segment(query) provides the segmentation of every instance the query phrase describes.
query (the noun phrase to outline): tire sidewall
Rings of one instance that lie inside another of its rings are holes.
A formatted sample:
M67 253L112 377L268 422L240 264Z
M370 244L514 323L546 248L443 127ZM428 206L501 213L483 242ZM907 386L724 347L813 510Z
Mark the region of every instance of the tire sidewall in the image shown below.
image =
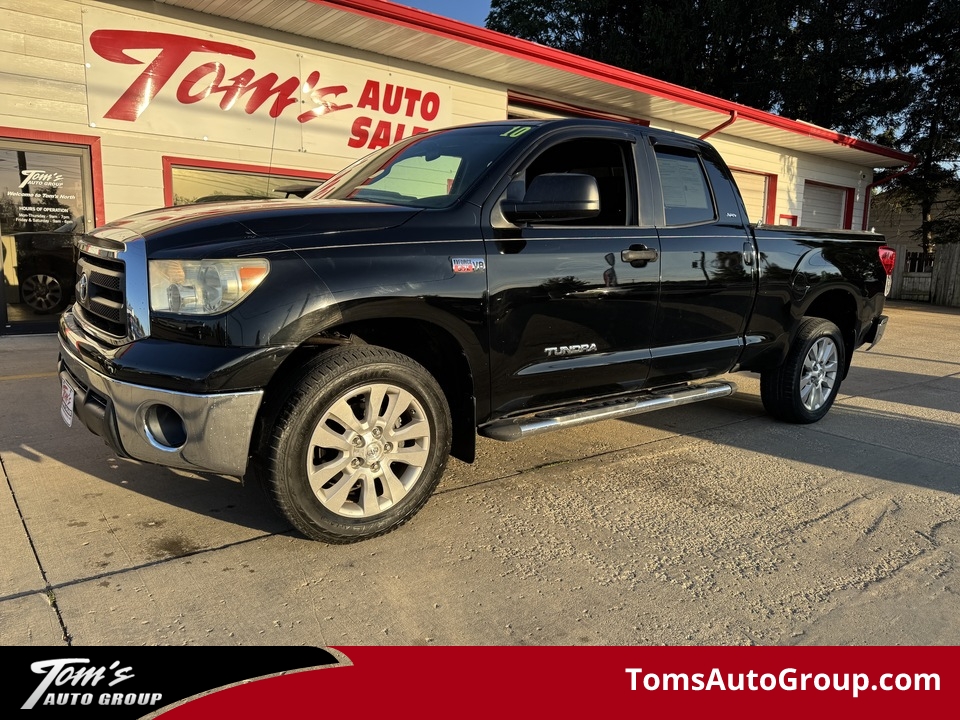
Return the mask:
M804 322L809 323L804 334L805 338L797 347L797 353L791 360L791 394L795 411L802 422L811 423L819 421L827 414L837 397L843 376L844 362L844 347L842 335L837 327L832 322L816 319L810 319ZM837 357L838 366L836 378L829 397L817 410L809 410L801 401L800 389L803 373L804 361L813 346L826 337L832 341Z
M292 396L277 422L286 425L271 457L275 492L284 511L299 530L312 537L335 542L348 542L382 534L402 524L420 509L430 496L445 468L449 453L451 438L449 412L445 398L434 380L422 367L405 357L391 353L399 362L373 362L331 372L332 362L322 362L302 380L309 386L311 380L324 383L319 392ZM352 518L336 514L324 506L314 494L307 477L306 460L312 432L332 403L351 391L371 383L385 383L399 387L411 393L423 407L430 430L430 445L427 462L414 485L396 505L370 518ZM350 353L339 353L342 358Z

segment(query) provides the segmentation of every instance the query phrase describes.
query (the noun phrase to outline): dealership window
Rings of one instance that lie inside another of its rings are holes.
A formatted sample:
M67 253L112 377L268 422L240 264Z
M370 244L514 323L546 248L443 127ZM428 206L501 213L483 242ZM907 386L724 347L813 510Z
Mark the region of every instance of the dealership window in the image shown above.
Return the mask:
M295 170L283 170L260 166L163 157L165 201L166 205L180 205L196 203L260 199L280 199L290 197L301 197L321 184L330 174Z
M4 296L0 314L3 327L14 329L52 329L57 316L72 300L75 275L76 248L74 238L95 225L90 147L16 139L0 138L0 252L2 256L2 291Z

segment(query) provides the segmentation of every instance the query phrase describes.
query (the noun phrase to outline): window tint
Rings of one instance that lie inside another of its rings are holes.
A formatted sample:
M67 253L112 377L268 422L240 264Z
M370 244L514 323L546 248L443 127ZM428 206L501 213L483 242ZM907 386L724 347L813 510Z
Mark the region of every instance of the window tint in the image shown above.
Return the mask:
M665 221L666 225L680 225L709 222L716 219L714 204L701 163L695 154L661 146L656 148L657 161L663 196Z

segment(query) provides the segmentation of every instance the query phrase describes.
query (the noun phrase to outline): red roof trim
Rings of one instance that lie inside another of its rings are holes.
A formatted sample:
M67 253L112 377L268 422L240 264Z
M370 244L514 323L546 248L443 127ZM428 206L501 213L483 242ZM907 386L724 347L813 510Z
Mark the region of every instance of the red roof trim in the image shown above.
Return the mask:
M502 53L665 99L728 115L734 112L742 119L800 135L830 142L865 152L909 163L914 159L912 155L799 121L793 120L619 68L484 28L382 0L309 0L314 3L340 9Z

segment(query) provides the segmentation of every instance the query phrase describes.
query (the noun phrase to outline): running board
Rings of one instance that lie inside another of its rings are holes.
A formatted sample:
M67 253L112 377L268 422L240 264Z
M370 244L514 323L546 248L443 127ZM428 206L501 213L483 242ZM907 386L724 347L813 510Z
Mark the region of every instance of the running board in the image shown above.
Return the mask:
M686 386L680 389L657 391L575 405L529 415L495 421L479 429L479 433L483 436L502 441L512 442L548 432L582 425L602 420L619 418L731 395L737 391L736 383L725 381L714 381L695 386Z

